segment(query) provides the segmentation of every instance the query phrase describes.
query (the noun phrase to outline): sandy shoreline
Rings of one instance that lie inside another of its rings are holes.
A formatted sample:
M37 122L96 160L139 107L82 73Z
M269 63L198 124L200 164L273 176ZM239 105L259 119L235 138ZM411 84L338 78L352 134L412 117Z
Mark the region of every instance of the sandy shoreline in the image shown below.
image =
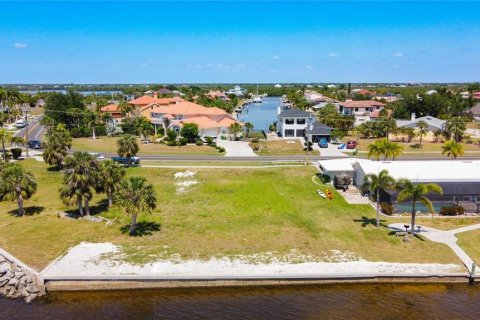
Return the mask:
M111 258L120 253L120 248L110 243L82 243L70 249L64 256L54 261L40 273L44 278L73 277L129 276L174 277L184 278L193 277L284 277L288 276L299 277L306 275L311 277L343 275L348 274L354 275L371 274L393 274L418 276L432 274L443 274L464 273L465 269L461 265L449 264L433 264L399 263L359 261L329 262L308 262L292 263L277 261L272 261L268 263L251 263L244 259L218 259L212 258L206 261L198 260L180 260L174 261L162 260L140 265L122 262Z

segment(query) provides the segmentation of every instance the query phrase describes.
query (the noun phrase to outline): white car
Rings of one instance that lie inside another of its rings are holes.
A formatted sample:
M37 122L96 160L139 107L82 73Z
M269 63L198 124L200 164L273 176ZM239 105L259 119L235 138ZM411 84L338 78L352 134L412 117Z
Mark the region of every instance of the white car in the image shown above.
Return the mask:
M98 153L94 152L89 152L89 156L90 155L94 157L98 160L104 160L105 158L104 156Z
M20 128L24 128L26 125L26 121L22 119L18 120L17 119L15 126L16 124L16 127L20 129Z

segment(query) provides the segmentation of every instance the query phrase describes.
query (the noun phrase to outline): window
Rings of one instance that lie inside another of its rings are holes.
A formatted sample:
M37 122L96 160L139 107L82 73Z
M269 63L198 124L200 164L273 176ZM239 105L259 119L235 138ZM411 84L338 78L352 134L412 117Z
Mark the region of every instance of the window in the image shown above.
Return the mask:
M359 108L355 108L355 111L358 112L359 110Z
M297 124L302 125L304 125L306 123L306 119L304 118L298 118L297 120Z
M288 137L294 137L294 135L295 131L293 130L285 130L285 135L283 136Z
M294 124L294 119L292 118L288 118L286 119L285 120L285 124L290 125Z
M296 137L303 137L305 132L304 131L303 129L297 129L296 132Z

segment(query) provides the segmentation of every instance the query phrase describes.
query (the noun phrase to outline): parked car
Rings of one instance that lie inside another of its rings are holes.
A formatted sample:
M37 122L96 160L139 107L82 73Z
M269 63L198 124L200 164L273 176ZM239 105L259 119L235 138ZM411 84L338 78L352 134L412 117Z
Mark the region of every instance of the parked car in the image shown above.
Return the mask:
M27 144L29 148L34 149L42 149L42 145L41 141L37 140L29 140Z
M318 143L319 147L322 148L328 148L328 143L326 139L325 138L321 138Z
M123 164L128 164L128 160L129 160L127 157L112 157L111 159L115 162ZM130 164L131 164L135 165L140 164L140 158L138 157L131 157L130 159Z
M94 152L89 152L90 155L94 157L98 160L104 160L105 158L104 156L98 153Z
M23 119L19 119L21 120L17 120L15 125L16 125L17 128L24 128L26 125L26 121Z
M355 149L357 145L357 142L355 141L348 141L346 144L346 148L349 149Z

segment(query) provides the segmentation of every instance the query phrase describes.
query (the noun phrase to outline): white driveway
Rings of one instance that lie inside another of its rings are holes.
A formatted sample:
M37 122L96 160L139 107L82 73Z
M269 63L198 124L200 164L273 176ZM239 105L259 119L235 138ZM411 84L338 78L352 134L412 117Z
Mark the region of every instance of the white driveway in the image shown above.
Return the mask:
M313 143L312 148L315 150L319 150L320 152L320 156L325 157L346 157L346 155L338 149L338 145L330 144L329 142L328 147L329 148L320 148L318 144L319 143Z
M248 143L249 142L240 141L218 140L217 141L217 145L221 146L221 147L225 148L226 152L225 156L230 157L248 157L257 156L250 147Z

